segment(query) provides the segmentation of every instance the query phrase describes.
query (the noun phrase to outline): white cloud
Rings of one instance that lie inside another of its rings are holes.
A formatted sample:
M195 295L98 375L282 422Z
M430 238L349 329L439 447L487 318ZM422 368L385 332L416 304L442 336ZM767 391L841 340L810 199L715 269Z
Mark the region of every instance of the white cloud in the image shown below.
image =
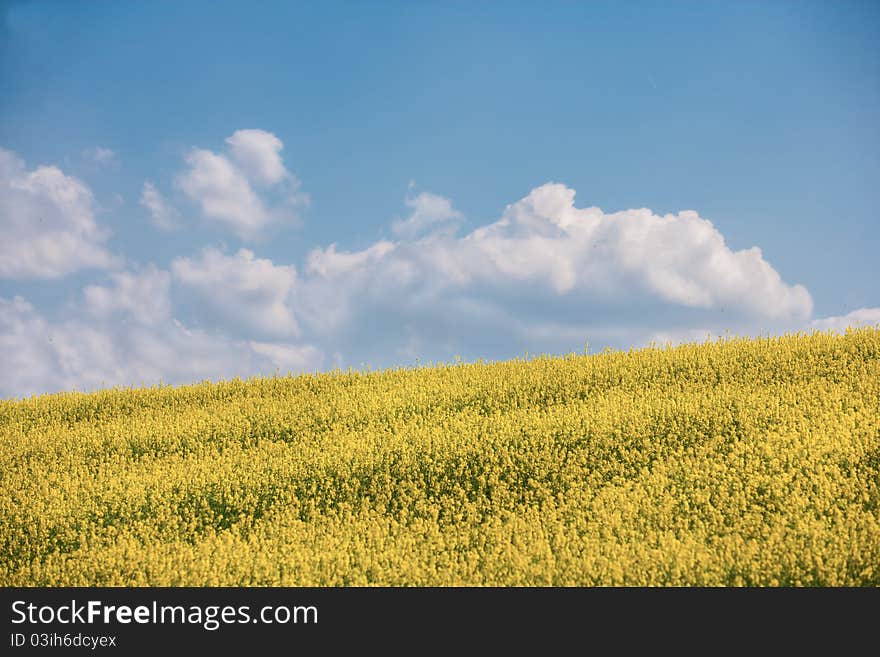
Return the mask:
M3 375L0 379L0 395L7 397L29 394L51 390L59 390L75 386L78 382L66 379L60 382L57 378L57 369L53 360L46 357L53 347L47 323L38 315L33 307L22 298L17 296L10 300L0 297L0 362L2 366Z
M823 330L843 331L849 327L872 326L880 326L880 308L861 308L842 316L834 316L817 319L811 322L811 327L816 329Z
M267 359L282 372L302 372L316 369L322 361L321 351L312 345L300 345L277 343L270 343L254 341L249 341L247 344L254 353Z
M326 279L336 279L352 274L362 273L375 266L394 250L395 245L387 241L380 241L361 251L355 252L337 252L335 243L324 249L315 249L308 254L307 261L307 271Z
M93 147L95 148L90 148L83 151L83 155L87 158L99 164L107 164L117 161L117 153L112 149L101 147Z
M399 351L415 342L479 355L482 349L509 355L521 351L565 351L596 340L622 347L676 335L770 330L802 324L812 313L812 300L804 286L786 284L756 248L733 252L713 224L690 211L661 217L644 208L607 214L598 208L576 208L573 190L558 184L546 184L507 208L499 220L459 237L449 233L435 233L419 239L377 243L361 252L338 251L335 246L311 251L298 289L296 312L307 327L339 341L326 348L347 353L363 350L365 326L377 352Z
M175 208L168 204L163 196L151 181L145 181L143 187L140 200L140 204L149 211L153 225L162 230L169 231L174 230L179 227L179 214Z
M212 310L227 322L248 330L275 337L296 336L299 329L290 305L298 277L294 266L275 266L271 260L256 258L251 250L242 249L230 257L217 249L206 248L198 259L180 258L174 260L171 267L176 281L194 292L205 307Z
M85 306L90 313L98 317L106 319L116 315L129 315L136 321L143 324L152 324L169 319L171 312L171 305L169 296L170 274L151 265L137 273L124 271L111 274L112 285L108 287L96 285L88 285L84 290Z
M96 223L94 200L90 189L78 179L65 174L55 166L41 166L29 171L22 160L10 151L0 148L0 278L57 278L85 268L109 268L117 265L118 261L103 246L110 234Z
M256 129L246 129L237 131L225 141L229 144L232 157L251 180L263 184L273 184L279 182L289 175L283 163L280 153L283 148L283 143L278 137L267 131Z
M74 389L87 390L116 385L152 385L160 382L176 384L241 376L316 370L323 365L323 354L314 346L283 343L276 344L234 339L219 333L192 329L171 318L149 324L120 322L118 317L102 322L92 316L79 315L57 322L49 321L21 297L10 299L0 298L0 361L5 372L15 372L0 379L0 397L12 397Z
M786 285L757 248L734 252L727 247L721 233L707 220L688 210L675 215L659 216L644 208L608 214L595 207L579 209L574 206L574 190L559 184L546 184L532 191L527 197L507 208L499 221L471 233L461 240L437 244L431 257L455 258L459 270L468 272L472 280L497 285L513 283L535 283L554 295L596 300L609 305L629 305L635 300L645 299L686 308L725 309L773 319L806 318L812 311L812 301L805 287Z
M227 139L232 158L204 149L192 148L185 158L188 168L175 179L176 186L198 204L204 216L224 224L242 239L253 240L259 238L270 224L296 221L296 207L308 203L308 197L298 191L299 183L295 176L284 168L279 153L283 143L270 133L259 130L243 130L235 133ZM266 199L256 192L251 183L271 187Z
M181 190L194 200L198 202L204 215L209 218L223 222L243 238L251 238L258 234L270 220L269 213L242 173L225 157L206 150L195 148L185 157L190 169L177 178L177 183Z
M427 232L435 232L439 230L454 231L463 215L454 208L451 201L444 197L427 192L422 192L416 196L406 199L406 205L412 209L411 213L406 219L395 222L392 226L392 230L395 235L405 239L414 239Z
M576 208L573 189L547 183L505 209L498 220L462 235L435 227L458 219L451 203L433 194L410 199L412 216L441 218L416 222L418 230L399 231L401 239L379 241L362 250L346 251L334 244L310 251L299 273L293 264L277 264L244 248L232 254L213 248L173 260L168 273L153 266L109 274L105 283L86 286L81 306L70 309L63 321L52 321L20 298L0 300L0 360L4 371L22 373L0 380L0 394L7 395L122 383L183 382L201 379L320 368L329 353L335 366L396 366L402 359L507 358L528 353L561 353L612 346L623 348L657 342L704 339L709 335L756 335L810 326L813 302L803 286L786 283L756 248L732 251L712 223L689 211L660 216L644 208L607 213L596 207ZM837 328L856 321L880 321L880 309L865 308L845 316L813 320L815 328Z
M338 328L347 323L357 319L356 315L363 309L361 302L366 302L370 295L370 287L381 284L374 280L376 274L382 270L385 257L395 249L395 245L387 241L380 241L361 251L352 253L337 251L335 243L324 249L315 249L308 254L305 270L308 276L297 288L297 312L312 329L320 333ZM382 293L377 286L376 291Z

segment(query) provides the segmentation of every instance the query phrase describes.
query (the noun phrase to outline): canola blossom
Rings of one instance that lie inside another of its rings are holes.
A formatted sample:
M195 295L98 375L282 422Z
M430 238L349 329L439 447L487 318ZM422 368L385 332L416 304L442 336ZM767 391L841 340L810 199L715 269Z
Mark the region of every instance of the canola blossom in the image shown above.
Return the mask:
M880 329L860 328L837 334L828 332L603 353L377 371L353 371L41 396L0 402L0 586L67 585L208 586L527 585L877 586L880 582Z

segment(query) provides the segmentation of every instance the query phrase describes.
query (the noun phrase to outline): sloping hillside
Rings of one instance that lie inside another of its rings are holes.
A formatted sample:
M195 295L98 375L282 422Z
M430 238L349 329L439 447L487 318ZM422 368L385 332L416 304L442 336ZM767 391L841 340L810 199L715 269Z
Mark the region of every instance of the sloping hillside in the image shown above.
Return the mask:
M842 335L822 333L602 354L375 372L347 372L169 387L63 394L0 403L0 585L450 585L879 585L880 566L880 329L861 329Z

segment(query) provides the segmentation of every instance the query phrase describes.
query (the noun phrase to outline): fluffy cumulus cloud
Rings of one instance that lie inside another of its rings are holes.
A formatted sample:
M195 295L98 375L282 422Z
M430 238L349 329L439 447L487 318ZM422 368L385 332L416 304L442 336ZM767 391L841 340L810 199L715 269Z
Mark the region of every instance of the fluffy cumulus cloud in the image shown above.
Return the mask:
M201 210L206 217L222 222L244 237L256 234L269 220L269 213L241 171L225 156L216 154L208 150L195 148L187 154L186 159L189 169L178 177L177 183L181 190L200 205Z
M172 271L177 282L197 296L200 306L214 314L226 324L247 332L273 337L295 337L299 330L291 305L297 279L296 269L292 266L277 266L267 259L256 258L252 250L242 249L232 256L213 248L203 250L198 258L177 258L172 264Z
M143 185L140 204L149 211L152 224L161 230L166 231L176 230L179 226L179 213L174 207L170 205L161 193L151 181L145 181Z
M814 319L811 296L803 286L784 281L757 247L733 251L713 223L690 210L663 216L641 208L608 213L596 207L577 207L574 189L550 182L505 208L498 219L468 232L460 232L462 216L447 198L426 192L407 198L408 216L392 226L395 239L378 241L361 250L349 251L336 244L310 250L302 263L273 262L244 247L234 252L212 247L173 259L167 270L151 265L112 271L87 286L61 317L42 312L20 297L0 298L0 362L10 375L0 378L0 396L104 385L186 381L344 366L387 366L453 358L506 358L526 353L563 353L589 346L595 349L703 339L728 332L744 335L808 328L843 328L848 325L880 322L880 309L862 309L845 316ZM268 211L254 190L285 183L288 175L280 159L281 142L268 133L241 130L228 139L229 155L192 151L192 166L182 187L222 215ZM69 204L92 202L75 180L70 186Z
M225 154L199 148L190 149L185 158L187 169L176 178L176 186L198 205L203 215L226 226L242 239L253 240L261 237L270 224L296 221L296 209L308 201L308 197L299 192L299 183L295 176L284 167L280 154L283 144L274 134L261 130L239 130L226 140L229 152Z
M256 129L237 130L233 135L227 138L226 142L229 146L232 157L249 178L259 184L269 185L277 183L290 176L284 165L280 154L283 147L282 141L272 133Z
M506 208L499 220L462 235L444 230L394 242L384 241L358 252L339 251L335 245L310 252L297 293L297 314L321 335L337 340L332 349L389 362L388 353L410 353L416 343L435 355L500 356L531 351L563 351L582 346L585 341L622 347L682 335L770 330L802 325L812 314L812 300L804 286L787 284L756 248L733 252L711 222L690 211L660 216L644 208L607 214L597 207L576 208L574 190L559 184L546 184ZM360 335L370 335L371 350Z
M580 301L582 307L629 308L635 302L708 310L726 308L732 312L776 319L805 319L813 311L811 298L804 286L785 284L777 272L763 258L759 247L731 252L718 229L691 210L661 217L644 208L608 214L595 207L575 208L575 191L560 184L546 184L532 191L527 197L507 207L500 221L478 229L460 240L430 244L428 260L447 272L453 266L470 285L530 286L552 295Z
M9 150L0 149L0 278L25 279L29 278L46 279L58 278L79 270L89 268L109 268L117 265L118 261L107 250L105 244L110 234L96 222L94 195L84 183L53 166L40 166L29 170L21 159Z

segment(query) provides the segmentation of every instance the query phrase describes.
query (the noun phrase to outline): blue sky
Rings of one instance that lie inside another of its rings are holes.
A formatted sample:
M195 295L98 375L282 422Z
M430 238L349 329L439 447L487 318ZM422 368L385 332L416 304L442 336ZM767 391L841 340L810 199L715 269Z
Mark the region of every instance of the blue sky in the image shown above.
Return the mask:
M488 358L634 345L730 332L753 334L880 320L876 257L880 241L880 6L873 2L547 3L35 2L0 3L0 224L7 241L0 254L0 396L14 396L65 389L352 366L388 366L455 357Z

